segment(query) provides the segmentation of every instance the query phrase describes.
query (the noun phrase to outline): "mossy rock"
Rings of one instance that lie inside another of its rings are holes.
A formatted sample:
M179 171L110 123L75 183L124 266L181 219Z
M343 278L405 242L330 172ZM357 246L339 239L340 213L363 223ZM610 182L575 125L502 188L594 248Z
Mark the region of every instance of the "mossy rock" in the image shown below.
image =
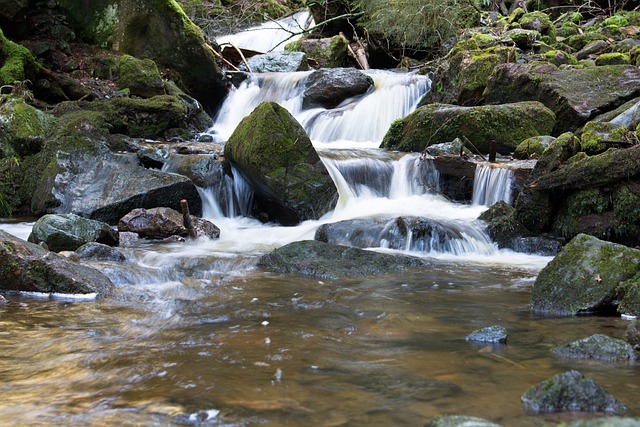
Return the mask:
M156 65L151 59L138 59L128 55L123 55L118 62L118 69L119 75L117 88L120 90L127 88L130 90L131 95L139 96L145 98L149 98L158 95L165 95L165 90L164 83Z
M627 129L623 126L616 126L608 122L594 122L592 121L585 124L581 138L581 150L590 155L601 153L613 145L600 142L604 140L617 141L622 141Z
M578 61L574 55L568 53L561 50L552 50L543 54L543 58L547 61L557 66L566 65L574 65L578 64Z
M549 264L541 270L533 286L531 298L531 310L536 313L550 315L570 315L611 310L615 305L619 296L618 285L636 275L640 264L640 250L601 240L585 234L579 234L571 240Z
M607 42L608 38L599 32L586 32L572 36L571 36L564 40L564 42L576 51L582 50L586 46L591 43L598 40Z
M618 289L622 296L618 310L622 314L631 315L636 317L640 316L640 270L636 275L620 284ZM634 345L640 344L640 334L636 334L636 336L633 340L627 339L627 341Z
M627 54L619 52L613 52L609 53L604 53L597 56L594 63L598 66L617 65L627 65L631 63L630 56Z
M285 46L285 50L291 52L295 51L304 52L307 57L315 60L320 68L335 68L344 66L347 58L347 50L348 42L344 36L337 35L330 38L316 39L301 39L289 44Z
M492 240L497 243L500 248L513 248L514 240L521 236L529 234L528 230L520 223L515 218L515 208L502 201L493 205L479 216L479 219L486 223L488 233Z
M98 221L85 218L72 214L63 214L59 215L49 214L39 218L34 225L28 241L36 244L45 243L50 250L55 252L66 251L74 251L83 245L89 242L96 242L116 246L118 245L118 237L117 232L111 229L108 224Z
M327 171L301 125L296 121L286 109L273 102L264 102L240 123L227 142L224 149L225 156L251 184L259 204L269 220L279 222L284 225L293 225L307 219L318 219L334 206L337 191Z
M34 154L40 150L55 122L54 117L49 114L43 112L26 103L23 98L11 96L4 97L4 102L0 107L0 128L2 132L0 135L0 158L17 155L21 157Z
M539 158L545 150L556 138L549 136L535 136L525 140L517 146L513 156L516 159L524 160L525 159L535 158Z
M507 34L520 49L530 49L534 47L535 42L540 40L541 36L540 32L535 30L519 29L512 29Z
M0 29L0 85L12 85L17 82L22 82L27 80L36 81L36 76L43 69L36 61L34 57L28 49L23 46L9 40Z
M603 21L602 20L601 26L604 27L623 27L629 25L629 21L628 20L625 16L619 14L615 14L615 15L609 17Z
M554 25L550 18L546 13L540 12L531 12L529 13L525 13L518 21L522 28L539 31L544 36L548 37L551 45L556 42L556 30Z
M540 103L536 102L517 103L471 107L464 107L442 104L431 104L419 108L408 116L393 123L382 141L381 147L396 150L421 152L429 145L451 141L458 137L467 137L482 153L489 153L491 141L495 141L498 153L510 154L524 140L530 137L549 134L555 122L555 115Z

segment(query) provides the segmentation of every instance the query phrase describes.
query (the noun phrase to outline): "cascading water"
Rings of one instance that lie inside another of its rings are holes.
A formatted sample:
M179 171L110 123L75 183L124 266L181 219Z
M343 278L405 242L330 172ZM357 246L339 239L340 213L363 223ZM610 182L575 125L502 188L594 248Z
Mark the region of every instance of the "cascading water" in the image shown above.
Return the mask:
M499 201L503 201L509 204L512 202L512 186L514 174L511 169L490 163L482 163L477 165L475 173L473 191L472 204L476 205L491 206Z

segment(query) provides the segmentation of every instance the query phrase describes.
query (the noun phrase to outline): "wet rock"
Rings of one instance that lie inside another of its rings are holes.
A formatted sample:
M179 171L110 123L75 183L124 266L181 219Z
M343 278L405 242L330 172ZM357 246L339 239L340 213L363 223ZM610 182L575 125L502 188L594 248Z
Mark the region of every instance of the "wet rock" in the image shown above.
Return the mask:
M170 171L190 178L198 187L205 188L209 188L218 184L224 175L223 168L223 163L216 154L193 154L187 155L177 154L173 154L167 162L167 167Z
M448 198L454 201L465 202L471 202L473 195L473 189L475 172L477 165L473 162L458 155L441 155L425 161L432 162L440 177L439 188L439 192Z
M578 359L594 359L609 362L624 362L636 360L637 356L632 346L627 342L601 334L596 334L586 338L564 345L553 348L552 352L557 355L562 357Z
M640 69L631 66L617 65L594 67L560 69L550 64L508 64L497 65L489 81L485 94L485 103L505 103L529 100L541 102L556 114L555 126L552 133L546 133L554 136L569 131L575 131L591 119L604 111L613 109L631 99L640 95Z
M484 342L493 343L505 343L507 339L508 334L506 328L499 326L495 325L493 326L485 327L474 331L466 337L466 341Z
M140 237L163 239L173 236L188 236L189 232L185 227L183 221L183 216L179 211L164 207L149 209L134 209L122 218L120 220L118 224L118 230L122 232L132 232L137 233ZM191 220L198 236L215 239L219 237L220 231L213 223L198 217L191 216Z
M337 191L329 174L302 127L287 110L273 102L263 102L249 116L243 119L229 139L224 148L225 157L234 165L245 180L251 185L260 209L269 221L279 222L284 225L294 225L306 219L318 219L332 208L336 201Z
M50 250L55 252L66 251L74 251L83 245L89 242L97 242L112 246L118 246L118 234L107 224L103 222L84 218L74 214L48 214L38 219L34 225L28 240L34 244L45 243Z
M525 410L534 414L564 412L603 412L617 414L625 412L627 407L605 391L592 380L584 377L579 371L569 371L555 376L527 390L521 398Z
M307 79L303 102L303 108L309 108L315 106L323 107L329 109L334 108L347 99L364 94L372 88L374 83L372 78L366 74L353 68L338 68L334 69L325 69L314 71Z
M637 317L640 316L640 270L633 277L620 283L618 289L621 294L621 298L618 310L619 313L629 316L633 316Z
M289 244L277 249L261 258L258 265L265 270L278 273L294 273L323 278L334 279L351 276L364 276L379 275L394 272L404 271L409 268L424 266L426 262L421 259L407 256L383 254L345 246L335 245L317 241L300 241Z
M304 52L309 58L313 58L317 63L319 68L335 68L343 66L347 57L347 50L348 42L344 36L337 35L330 38L312 39L302 39L289 44L285 46L285 50L290 51L295 51Z
M80 260L116 261L121 262L126 260L125 255L117 249L110 246L95 242L91 242L83 245L75 251Z
M555 114L539 102L517 102L509 104L465 107L442 104L431 104L419 108L404 118L393 123L382 141L382 147L396 150L422 152L428 145L450 141L456 138L467 138L483 153L489 153L491 142L495 141L497 151L502 154L510 154L523 140L535 136L551 134L555 121Z
M35 244L24 241L0 230L0 275L1 279L0 288L4 291L18 291L51 293L90 294L97 293L99 297L111 295L116 291L113 284L104 274L90 267L71 261L60 255L50 252Z
M589 235L581 234L570 241L562 250L546 267L541 270L533 286L531 299L533 312L550 315L574 315L578 313L588 313L611 310L615 305L619 297L618 284L636 275L640 261L640 251L621 245L600 240Z
M423 427L501 427L500 425L484 419L476 417L459 415L440 415L428 421Z
M513 155L515 159L522 159L539 158L542 154L544 150L548 147L555 138L550 136L534 136L523 141L517 146Z
M23 98L15 97L7 97L0 107L0 158L5 158L14 156L18 156L22 157L34 154L40 151L46 139L47 133L55 123L55 118L49 114L43 112L26 103Z
M586 420L581 420L569 423L564 423L561 425L556 426L558 427L640 427L640 419L634 418L610 417L599 418Z
M309 70L309 66L306 55L302 52L288 52L277 51L254 56L246 60L252 72L260 73L277 72L288 72L305 71ZM245 66L242 63L239 67L241 71L247 71Z

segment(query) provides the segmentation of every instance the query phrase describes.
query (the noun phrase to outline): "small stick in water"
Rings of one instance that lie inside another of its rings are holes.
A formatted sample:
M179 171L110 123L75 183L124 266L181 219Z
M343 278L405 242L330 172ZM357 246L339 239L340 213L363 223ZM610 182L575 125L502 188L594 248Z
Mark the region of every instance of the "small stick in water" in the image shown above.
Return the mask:
M183 225L187 230L191 239L197 239L197 233L192 223L190 214L187 199L182 199L180 203L181 205L183 217Z

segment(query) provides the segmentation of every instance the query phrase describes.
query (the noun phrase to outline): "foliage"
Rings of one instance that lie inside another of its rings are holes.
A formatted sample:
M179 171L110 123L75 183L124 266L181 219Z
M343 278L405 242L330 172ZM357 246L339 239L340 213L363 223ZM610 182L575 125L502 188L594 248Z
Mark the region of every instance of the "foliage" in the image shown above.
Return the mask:
M443 53L448 42L455 36L458 29L475 24L473 17L475 12L470 3L458 0L354 0L356 10L362 13L358 23L371 34L382 36L391 44L406 49L422 50L434 53Z

